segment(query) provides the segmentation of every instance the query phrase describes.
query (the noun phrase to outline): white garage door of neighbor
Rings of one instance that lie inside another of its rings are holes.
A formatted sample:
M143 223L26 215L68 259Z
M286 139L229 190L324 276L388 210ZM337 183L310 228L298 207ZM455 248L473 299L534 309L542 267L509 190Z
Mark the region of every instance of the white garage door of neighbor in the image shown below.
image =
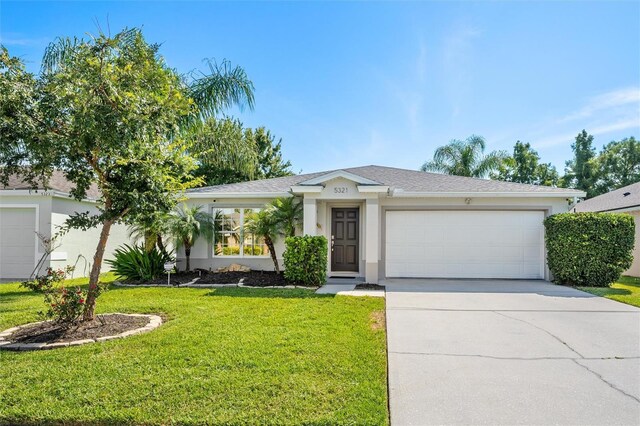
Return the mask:
M544 212L540 211L386 211L386 277L474 278L504 278L535 279L544 277L544 235L543 226Z
M35 265L35 257L36 239L35 232L36 208L0 208L0 278L6 279L11 278L21 279L29 277L33 270Z

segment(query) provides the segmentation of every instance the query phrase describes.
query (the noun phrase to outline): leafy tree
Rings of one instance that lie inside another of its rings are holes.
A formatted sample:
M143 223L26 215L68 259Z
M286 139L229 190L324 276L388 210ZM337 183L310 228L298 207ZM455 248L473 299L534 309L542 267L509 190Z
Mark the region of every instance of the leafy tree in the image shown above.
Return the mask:
M175 239L178 247L184 247L186 262L186 271L190 272L190 260L191 250L196 241L200 238L204 238L208 242L212 242L214 238L216 224L212 215L202 211L203 206L196 206L190 207L184 204L173 213L170 217L168 223L169 234Z
M640 142L631 137L618 141L613 141L604 146L597 158L597 169L598 181L596 185L596 191L599 195L640 181Z
M425 162L421 168L422 171L430 171L453 175L482 178L487 176L493 171L497 170L508 155L501 151L495 151L488 154L484 155L485 145L485 140L480 136L472 135L464 141L458 140L453 140L447 145L437 148L432 161Z
M257 168L255 175L260 179L266 179L293 175L290 161L283 161L281 150L282 138L275 142L275 137L264 127L259 127L253 133L258 157Z
M198 166L195 175L203 178L204 184L208 186L292 175L290 162L282 160L281 145L281 139L277 143L274 136L263 127L255 129L244 128L240 121L228 118L218 120L211 119L203 126L197 129L192 136L196 147Z
M27 154L22 151L21 147L10 141L20 141L37 135L36 128L42 119L37 109L36 80L34 76L26 71L23 63L17 58L10 56L8 50L0 44L0 142L2 146L0 150L0 164L6 173L0 173L1 182L6 185L10 174L14 173L20 169L10 160L24 158Z
M551 186L555 187L561 185L561 179L557 170L551 163L542 163L537 165L536 172L536 180L535 184L547 186Z
M197 183L191 175L195 162L187 153L190 147L185 136L194 125L232 105L253 105L253 87L242 68L209 63L211 73L182 76L167 66L158 53L159 45L148 45L139 29L125 29L113 37L101 34L88 40L63 38L51 43L46 49L41 73L37 77L27 75L19 61L2 54L3 75L13 75L6 83L10 88L23 83L28 87L15 95L1 97L2 124L15 120L16 135L2 134L0 175L5 182L11 174L18 173L35 187L38 180L45 180L55 169L60 170L75 185L70 196L82 200L91 184L96 184L100 192L100 210L98 214L83 212L72 215L67 221L66 226L85 229L100 225L101 230L91 269L84 320L93 320L102 262L111 227L120 221L129 224L163 211L170 211L176 203L176 194ZM12 96L22 97L28 108L15 112L7 104Z
M562 179L562 186L578 189L586 192L588 199L596 194L595 185L597 178L597 172L595 160L595 149L593 146L593 136L588 134L585 129L576 136L575 141L572 145L572 149L574 153L574 158L566 162L565 175Z
M198 162L198 169L193 173L203 179L203 185L209 186L255 179L258 165L258 156L255 141L250 130L243 129L242 123L236 119L226 118L220 119L210 118L206 122L194 129L190 135L193 145L193 150Z
M558 173L554 166L549 163L540 163L540 157L538 153L531 148L530 144L517 141L514 147L513 155L504 159L497 172L491 174L492 179L529 184L552 186L557 186L559 179Z
M274 244L279 232L279 225L275 216L271 210L267 209L263 209L259 211L251 213L245 223L244 227L245 231L260 237L262 237L269 250L274 266L276 273L280 273L280 271Z
M278 226L278 232L286 237L291 237L295 236L296 229L301 225L303 218L303 206L300 199L292 196L293 197L283 197L275 199L267 208L272 214Z

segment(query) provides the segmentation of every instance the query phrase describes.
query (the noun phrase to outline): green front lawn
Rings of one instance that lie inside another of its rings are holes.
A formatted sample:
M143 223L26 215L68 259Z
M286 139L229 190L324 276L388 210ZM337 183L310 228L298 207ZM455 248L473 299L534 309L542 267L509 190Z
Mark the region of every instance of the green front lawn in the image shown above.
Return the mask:
M98 312L163 313L168 321L151 333L108 342L55 350L31 352L0 351L0 423L8 423L181 424L387 424L386 352L384 324L384 300L376 298L318 296L308 290L129 288L113 287L98 299ZM42 308L42 298L13 284L0 284L0 330L36 320L36 312Z
M580 290L628 304L640 307L640 278L625 276L623 276L609 288L593 287L578 287Z

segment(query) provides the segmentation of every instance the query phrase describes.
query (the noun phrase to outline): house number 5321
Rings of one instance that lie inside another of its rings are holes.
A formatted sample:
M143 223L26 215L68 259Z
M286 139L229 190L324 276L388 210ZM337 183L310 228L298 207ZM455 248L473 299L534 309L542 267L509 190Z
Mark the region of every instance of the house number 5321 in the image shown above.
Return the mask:
M348 192L348 188L346 187L335 187L334 189L334 193L346 193Z

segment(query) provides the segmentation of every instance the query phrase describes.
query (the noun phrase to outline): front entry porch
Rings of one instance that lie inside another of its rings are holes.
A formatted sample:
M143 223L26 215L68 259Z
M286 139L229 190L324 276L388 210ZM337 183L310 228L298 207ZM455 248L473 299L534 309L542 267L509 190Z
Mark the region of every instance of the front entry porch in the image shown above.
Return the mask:
M379 279L378 272L380 255L379 246L380 225L379 220L379 206L377 194L366 194L376 196L362 199L347 200L311 198L306 195L303 200L304 210L304 235L322 235L326 237L328 242L327 276L331 278L358 278L364 282L377 284Z

